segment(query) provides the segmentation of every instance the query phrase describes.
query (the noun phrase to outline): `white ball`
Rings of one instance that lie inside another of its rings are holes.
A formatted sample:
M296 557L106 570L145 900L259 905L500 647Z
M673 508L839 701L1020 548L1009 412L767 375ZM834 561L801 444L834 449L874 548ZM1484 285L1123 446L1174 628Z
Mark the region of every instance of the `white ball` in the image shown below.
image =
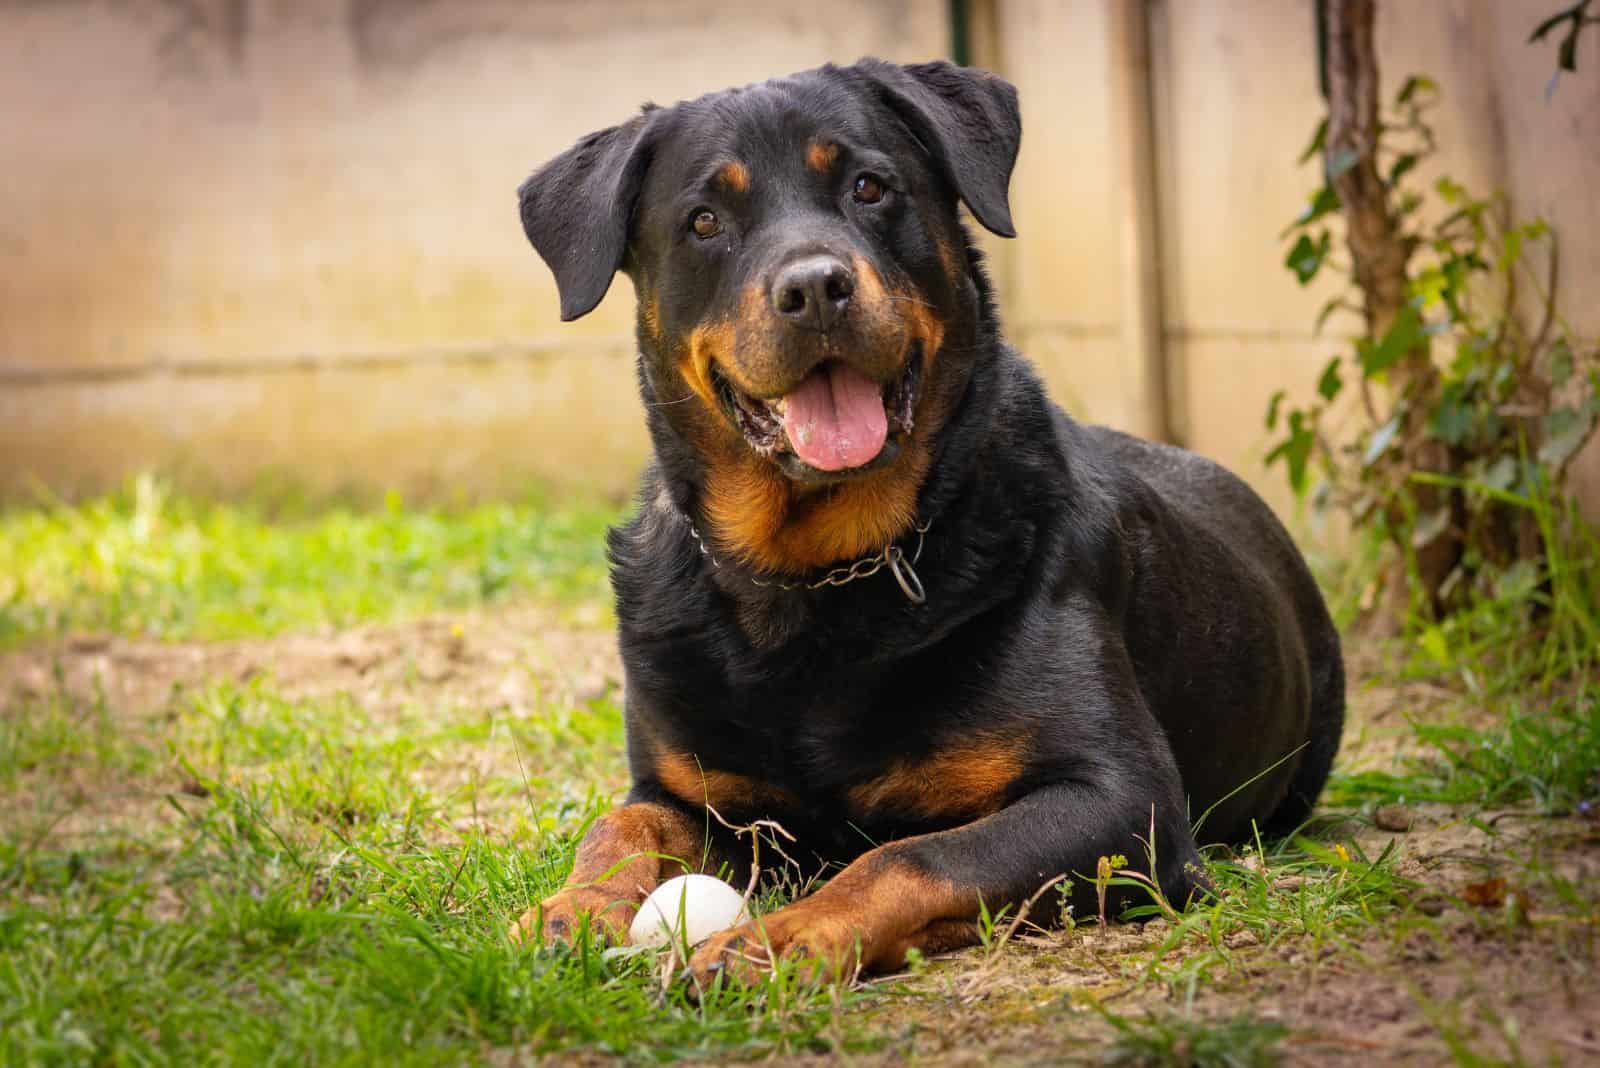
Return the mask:
M747 914L742 896L728 884L714 877L701 874L689 874L667 880L646 898L630 926L629 942L637 946L665 946L670 943L679 943L685 938L690 945L695 945L716 933L746 920ZM685 932L681 936L678 928L681 915Z

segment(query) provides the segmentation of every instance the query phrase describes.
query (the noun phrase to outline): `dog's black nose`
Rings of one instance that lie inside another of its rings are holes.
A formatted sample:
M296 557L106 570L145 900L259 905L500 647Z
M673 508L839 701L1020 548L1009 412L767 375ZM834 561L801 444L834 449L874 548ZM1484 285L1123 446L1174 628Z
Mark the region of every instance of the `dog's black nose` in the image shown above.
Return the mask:
M779 271L772 289L773 305L778 314L796 325L818 330L826 330L845 313L854 290L854 277L848 266L832 255L813 255L786 265Z

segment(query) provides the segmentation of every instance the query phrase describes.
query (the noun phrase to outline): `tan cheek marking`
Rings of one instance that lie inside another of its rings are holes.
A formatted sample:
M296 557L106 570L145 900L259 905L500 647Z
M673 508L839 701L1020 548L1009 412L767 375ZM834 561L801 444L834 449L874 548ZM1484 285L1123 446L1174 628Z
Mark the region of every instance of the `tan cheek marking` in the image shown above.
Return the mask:
M837 145L829 142L813 141L808 144L806 152L806 164L813 171L823 174L830 172L837 161L839 149Z
M875 308L879 307L885 296L885 289L881 277L869 261L859 255L852 257L852 266L856 281L856 300L864 302Z
M710 376L710 364L713 350L720 344L725 343L731 335L731 331L720 325L700 325L691 330L686 348L679 363L680 371L688 385L708 407L715 407L716 399Z
M725 189L739 193L749 192L750 184L750 174L748 169L743 163L732 161L723 165L716 173L716 179Z
M927 818L956 817L974 818L1000 810L1007 792L1024 768L1016 747L996 740L980 740L968 745L939 751L917 761L897 763L875 779L850 789L848 796L852 809L864 815L881 810Z

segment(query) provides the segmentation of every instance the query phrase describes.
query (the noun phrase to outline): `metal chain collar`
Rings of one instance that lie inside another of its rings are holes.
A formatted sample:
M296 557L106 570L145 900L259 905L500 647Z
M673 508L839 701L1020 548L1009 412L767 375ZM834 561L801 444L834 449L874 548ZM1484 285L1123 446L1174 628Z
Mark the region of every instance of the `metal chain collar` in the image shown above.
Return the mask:
M815 590L831 586L842 586L859 579L869 577L888 566L904 595L914 604L925 604L926 596L922 583L914 569L923 549L926 534L933 523L919 520L915 525L917 544L909 558L897 543L891 543L874 555L862 558L849 565L832 569L815 581L795 583L751 577L749 581L758 586L790 590L804 589ZM690 531L703 555L719 570L722 566L690 518L684 516Z

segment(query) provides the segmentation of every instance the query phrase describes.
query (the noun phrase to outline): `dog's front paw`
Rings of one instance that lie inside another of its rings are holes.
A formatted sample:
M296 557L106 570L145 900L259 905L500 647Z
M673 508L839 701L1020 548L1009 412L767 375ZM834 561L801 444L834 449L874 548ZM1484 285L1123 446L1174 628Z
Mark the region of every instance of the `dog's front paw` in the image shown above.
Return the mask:
M835 981L852 979L861 968L861 935L842 912L806 899L713 936L693 953L689 967L695 990L706 991L719 975L747 985L763 978L778 961L797 961L808 981Z
M628 930L638 905L617 900L599 888L579 887L562 890L526 912L509 928L508 936L512 942L550 945L575 941L586 926L598 940L617 945L626 943Z

